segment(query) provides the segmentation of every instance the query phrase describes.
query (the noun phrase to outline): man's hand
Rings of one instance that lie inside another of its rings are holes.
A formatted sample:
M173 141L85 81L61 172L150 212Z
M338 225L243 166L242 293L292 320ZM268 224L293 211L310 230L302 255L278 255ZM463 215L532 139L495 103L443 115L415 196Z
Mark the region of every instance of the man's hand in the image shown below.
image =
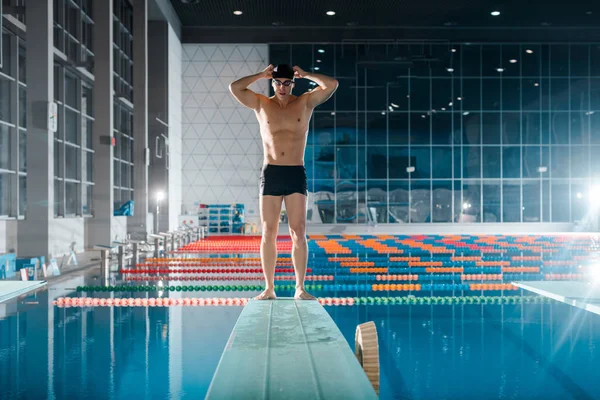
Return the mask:
M274 67L271 63L269 66L265 68L262 72L262 77L266 79L271 79L274 68Z
M305 71L298 66L294 66L293 68L294 72L294 77L297 78L304 78L307 74Z

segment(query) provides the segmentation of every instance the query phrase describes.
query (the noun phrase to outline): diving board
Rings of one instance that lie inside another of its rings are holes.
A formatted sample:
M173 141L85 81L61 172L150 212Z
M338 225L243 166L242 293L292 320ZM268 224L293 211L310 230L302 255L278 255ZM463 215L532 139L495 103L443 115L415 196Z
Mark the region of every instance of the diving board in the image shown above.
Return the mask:
M47 281L0 281L0 303L22 295L46 285Z
M337 326L322 306L316 301L295 300L290 298L282 298L275 300L251 300L244 308L229 338L207 393L206 399L277 399L294 400L321 399L360 400L377 399L376 393L353 352Z
M513 282L511 283L521 288L572 306L577 307L596 314L600 314L600 282L595 283L579 282L574 281L570 282L560 281L527 281L523 282Z

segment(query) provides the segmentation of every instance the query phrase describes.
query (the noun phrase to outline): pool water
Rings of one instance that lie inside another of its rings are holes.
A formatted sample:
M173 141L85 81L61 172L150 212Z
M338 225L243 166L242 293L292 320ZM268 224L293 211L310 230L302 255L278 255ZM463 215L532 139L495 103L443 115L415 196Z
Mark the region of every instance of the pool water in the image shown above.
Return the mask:
M366 305L350 307L326 307L353 349L356 325L366 321L375 321L379 334L381 376L380 399L600 399L600 386L597 381L597 367L600 363L600 319L595 315L561 304L524 304L520 305ZM242 307L134 307L58 308L49 303L57 289L53 287L6 306L13 311L0 321L0 399L40 398L63 399L204 398L229 335ZM192 297L196 294L170 293L170 297ZM248 297L248 292L230 294Z

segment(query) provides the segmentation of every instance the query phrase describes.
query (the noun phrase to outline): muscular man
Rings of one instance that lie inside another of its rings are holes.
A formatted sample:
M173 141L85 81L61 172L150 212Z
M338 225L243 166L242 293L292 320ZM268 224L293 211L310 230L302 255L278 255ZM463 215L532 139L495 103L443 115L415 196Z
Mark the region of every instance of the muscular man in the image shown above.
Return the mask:
M270 65L262 72L242 78L230 84L229 88L234 97L243 105L255 111L260 128L264 152L264 161L260 179L260 211L262 227L261 255L262 265L267 288L256 299L275 299L274 277L277 254L276 244L281 207L284 200L287 212L290 234L293 242L292 259L296 274L296 285L295 298L309 300L316 299L306 291L304 285L308 256L308 250L305 231L306 219L307 187L307 178L304 163L304 156L309 122L315 107L329 99L337 88L338 84L337 80L320 74L309 73L296 66L292 68L287 65ZM262 78L271 79L275 95L270 98L247 89L251 84ZM319 85L312 90L299 96L291 95L296 78L307 78Z

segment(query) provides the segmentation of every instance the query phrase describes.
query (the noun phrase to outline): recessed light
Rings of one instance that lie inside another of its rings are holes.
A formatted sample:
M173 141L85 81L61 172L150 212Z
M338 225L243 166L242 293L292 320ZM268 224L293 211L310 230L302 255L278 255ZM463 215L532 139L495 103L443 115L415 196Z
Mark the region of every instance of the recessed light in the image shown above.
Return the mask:
M446 111L446 108L444 107L441 108L442 111Z
M331 114L333 117L336 113L335 112L331 112Z
M534 86L538 87L539 85L540 84L536 82L534 85Z
M500 11L492 11L491 14L493 16L499 16L501 14Z
M513 63L517 63L517 60L516 59L512 59L511 58L510 63L515 64Z
M504 68L497 68L497 71L500 72L504 72Z
M452 48L452 50L450 50L454 53L458 51L457 50L456 48Z
M448 70L446 71L450 72L454 72L454 69L450 67L446 69Z
M386 115L386 113L387 112L383 111L382 110L381 115Z
M334 16L336 14L335 11L328 11L325 13L329 16Z
M317 63L321 63L322 61L319 59L316 60Z
M451 103L447 104L451 107L453 106L453 102L449 102Z
M466 116L470 114L471 113L467 111L462 114L465 116Z
M458 102L459 101L462 101L462 97L457 97Z
M533 50L529 49L527 49L526 52L528 54L533 54Z
M237 10L233 12L233 14L238 15L238 16L243 14L243 12L238 10Z
M321 53L325 53L325 50L323 49L318 49L318 52Z
M321 68L319 67L314 67L314 70L318 70Z
M427 117L424 115L422 115L422 118L425 119Z

